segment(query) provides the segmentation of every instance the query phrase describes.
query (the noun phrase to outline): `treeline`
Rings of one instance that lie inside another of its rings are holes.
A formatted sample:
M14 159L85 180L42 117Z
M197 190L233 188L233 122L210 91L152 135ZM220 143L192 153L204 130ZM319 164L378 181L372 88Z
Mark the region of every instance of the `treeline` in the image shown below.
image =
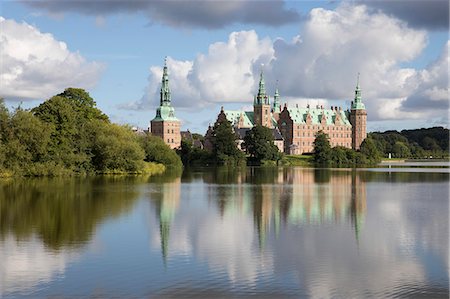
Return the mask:
M426 128L411 130L394 131L378 132L369 133L368 136L374 140L377 148L384 157L388 157L389 152L393 158L414 158L418 159L431 158L445 158L449 156L449 129L441 127L434 127L432 128Z
M442 127L435 127L433 128L411 130L378 132L370 133L360 146L360 150L358 151L339 146L331 148L328 137L324 132L318 132L314 144L313 162L317 165L322 165L339 167L340 166L349 166L372 165L379 163L384 158L388 158L390 153L392 158L411 158L415 159L438 158L449 158L449 130Z
M160 138L146 135L138 136L128 127L111 123L108 117L96 107L95 101L83 89L68 88L64 92L52 97L31 110L25 110L19 107L13 111L9 111L0 99L0 175L5 176L11 175L32 176L45 176L102 173L152 173L164 171L164 167L182 167L181 161L174 151L169 148Z
M374 140L369 135L362 143L358 152L352 149L340 146L332 147L330 145L329 138L327 134L321 131L320 130L317 134L314 142L313 161L316 166L348 167L371 165L377 164L381 162L382 154L378 149Z
M237 137L229 121L216 122L212 129L212 133L208 140L211 144L211 149L210 151L196 147L189 140L182 140L180 149L177 151L181 158L185 166L219 166L223 165L236 166L248 164L255 165L275 163L281 160L283 157L274 143L272 132L269 128L261 126L256 126L247 132L242 145L245 152L241 151L237 145ZM200 138L197 134L196 138Z

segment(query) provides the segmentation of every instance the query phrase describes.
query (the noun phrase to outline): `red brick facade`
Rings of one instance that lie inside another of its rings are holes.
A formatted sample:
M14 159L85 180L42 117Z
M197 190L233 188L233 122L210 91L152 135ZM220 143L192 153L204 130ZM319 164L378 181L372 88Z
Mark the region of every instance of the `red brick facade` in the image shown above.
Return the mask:
M169 145L173 149L178 148L181 144L180 121L151 121L151 131L152 135L157 136L163 139L165 143Z
M367 114L366 110L351 110L350 117L350 121L352 125L352 148L356 150L360 149L361 144L367 136L366 126L367 124Z
M319 116L320 122L313 121L313 112L307 112L299 117L304 119L302 122L295 122L293 117L291 117L291 113L296 113L295 108L290 112L286 105L279 115L278 123L278 127L284 138L284 152L288 154L296 154L311 153L313 150L313 144L317 132L322 131L328 135L331 147L340 146L351 148L352 146L352 126L340 116L345 112L340 110L340 108L335 107L325 113L325 109L317 108L310 110L314 110L315 117ZM332 124L327 119L327 114L332 116L334 120Z

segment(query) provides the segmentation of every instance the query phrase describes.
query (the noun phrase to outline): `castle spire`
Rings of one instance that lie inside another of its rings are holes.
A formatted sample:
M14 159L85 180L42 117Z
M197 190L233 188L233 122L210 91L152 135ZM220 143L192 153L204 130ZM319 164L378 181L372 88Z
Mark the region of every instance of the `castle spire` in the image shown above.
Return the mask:
M351 109L365 109L365 105L362 102L361 90L359 80L360 82L360 73L358 72L356 88L355 89L355 96Z
M265 86L264 78L263 74L263 70L261 67L259 86L258 93L255 100L255 104L262 105L262 104L267 105L269 105L269 98L266 93Z
M167 64L167 57L166 55L164 62L163 72L161 88L160 95L160 106L170 106L171 102L171 94L169 86L169 78Z
M280 107L280 103L279 98L280 98L279 94L278 85L278 81L277 79L275 92L274 96L273 107L273 112L275 113L279 113L281 111Z

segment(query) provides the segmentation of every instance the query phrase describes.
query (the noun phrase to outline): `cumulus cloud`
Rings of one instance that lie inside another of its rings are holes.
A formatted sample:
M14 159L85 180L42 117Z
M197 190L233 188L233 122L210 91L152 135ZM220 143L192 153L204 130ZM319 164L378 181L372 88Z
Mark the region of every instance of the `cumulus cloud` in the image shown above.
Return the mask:
M232 32L226 42L218 42L211 44L207 53L198 55L193 61L179 61L173 58L168 60L174 105L180 107L196 107L229 102L239 102L245 105L251 104L257 89L261 64L264 64L267 90L272 95L276 80L284 103L288 98L290 102L323 101L332 104L349 102L353 99L357 73L361 72L361 82L364 100L371 120L396 119L415 119L437 113L438 104L443 106L442 97L445 93L447 79L443 77L447 64L446 55L426 71L403 67L401 64L413 61L422 51L428 42L426 31L413 29L404 22L380 12L372 12L365 6L353 6L344 3L334 10L319 8L313 9L306 20L300 34L290 40L262 38L253 31ZM126 106L133 109L154 108L158 103L159 82L161 78L161 67L151 67L146 95L139 101ZM440 77L440 86L427 88L422 97L421 106L434 101L427 114L411 100L412 92L425 86L423 82L431 78Z
M37 28L25 23L20 23L0 17L0 56L1 65L0 82L0 96L12 100L43 99L61 91L68 86L87 88L94 87L104 66L96 62L89 62L77 52L71 52L64 42L56 40L51 34L40 32Z
M417 73L411 80L417 87L412 94L409 95L402 105L404 110L408 111L420 108L422 110L426 110L449 109L449 80L448 69L450 60L449 55L450 41L447 41L439 58L428 66L427 68Z
M375 9L381 10L387 14L392 15L405 21L411 26L417 28L424 28L432 30L448 30L449 26L449 4L448 0L409 1L384 1L362 0L360 2Z
M199 54L194 61L178 61L169 57L167 61L169 71L173 105L180 107L195 107L204 106L210 103L237 102L252 102L254 87L257 83L258 76L252 76L259 71L262 63L268 63L273 57L274 52L270 38L259 39L255 31L232 32L227 42L218 42L210 45L207 54ZM139 110L154 107L159 104L159 90L162 73L162 67L151 67L148 86L145 94L140 101L124 105L121 107Z
M258 1L256 6L254 1L247 0L237 1L227 1L223 0L215 1L207 0L189 1L79 1L67 0L65 1L21 1L26 5L45 10L53 14L73 12L96 16L101 15L123 13L142 13L147 15L151 22L157 22L176 27L205 28L212 29L221 28L227 25L235 23L261 24L271 26L278 26L299 20L300 16L298 12L284 7L284 1L280 0Z

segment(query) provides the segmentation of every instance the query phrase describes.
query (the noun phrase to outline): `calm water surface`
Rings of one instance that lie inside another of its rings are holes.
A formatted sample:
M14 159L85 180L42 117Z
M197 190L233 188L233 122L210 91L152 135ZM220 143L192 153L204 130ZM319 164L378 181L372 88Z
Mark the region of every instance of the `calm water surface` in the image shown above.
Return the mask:
M248 168L243 170L207 169L185 172L181 177L171 173L160 177L119 177L7 180L0 181L0 298L91 297L143 298L175 297L206 298L251 296L272 298L299 297L324 298L402 297L449 298L449 272L448 261L449 169L395 170L337 170L290 168Z

